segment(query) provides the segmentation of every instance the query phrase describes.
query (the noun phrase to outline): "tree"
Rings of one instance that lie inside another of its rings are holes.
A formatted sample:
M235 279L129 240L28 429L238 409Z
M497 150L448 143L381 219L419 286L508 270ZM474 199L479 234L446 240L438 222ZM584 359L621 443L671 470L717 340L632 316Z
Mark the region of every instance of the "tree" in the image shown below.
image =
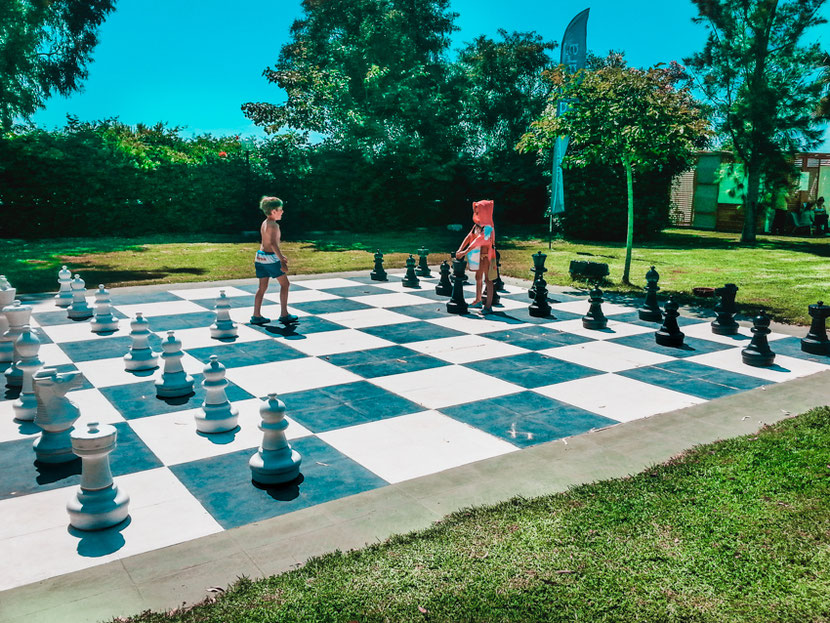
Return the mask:
M743 164L748 175L742 242L755 242L756 222L763 176L772 181L782 179L781 170L788 167L787 161L795 152L807 150L817 143L821 135L817 113L823 84L820 70L824 56L817 44L803 45L799 43L809 28L827 22L817 14L825 0L693 0L700 14L693 21L705 25L709 33L704 49L685 61L695 73L697 84L712 104L718 128L727 147L731 148Z
M336 150L349 156L337 176L330 179L329 197L339 206L344 218L360 218L380 228L403 215L408 222L423 218L451 181L450 174L459 148L458 111L459 92L450 76L446 59L456 14L449 12L449 0L303 0L304 16L291 26L291 41L282 47L276 67L265 69L264 76L287 92L285 104L247 103L241 108L250 119L272 133L288 128L322 135L324 151ZM335 183L345 177L346 184Z
M509 32L499 29L499 40L480 35L460 50L453 67L461 82L463 91L459 124L463 132L462 156L469 169L469 190L496 200L497 210L509 213L514 221L531 220L537 222L546 194L546 181L533 154L519 154L513 147L531 123L544 109L552 85L542 77L542 71L555 66L549 53L558 46L555 42L545 40L535 32Z
M91 52L98 43L97 32L107 14L114 9L114 0L15 0L0 3L0 128L8 131L17 116L27 118L44 105L45 101L55 92L65 95L77 90L88 74L86 67L91 61Z
M555 87L542 118L532 124L531 131L523 136L516 148L525 151L551 149L557 136L570 135L570 142L565 162L569 166L584 167L595 163L620 164L625 172L627 192L628 223L626 241L626 255L623 282L629 283L634 227L634 208L633 185L635 172L672 167L682 172L691 164L694 151L704 146L709 135L708 123L687 88L674 88L681 74L679 66L673 63L668 68L656 67L645 70L612 66L569 74L562 66L546 74ZM564 114L557 116L556 111L561 100L569 102L570 106Z

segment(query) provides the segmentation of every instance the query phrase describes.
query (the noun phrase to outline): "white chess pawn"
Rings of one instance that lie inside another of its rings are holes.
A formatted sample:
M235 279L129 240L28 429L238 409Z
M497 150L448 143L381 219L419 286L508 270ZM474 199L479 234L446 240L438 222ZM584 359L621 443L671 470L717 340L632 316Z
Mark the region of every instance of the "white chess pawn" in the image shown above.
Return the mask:
M97 333L111 332L118 330L118 320L113 317L111 309L111 301L108 290L100 283L94 295L95 299L95 314L91 324L91 331Z
M225 392L228 382L225 378L226 370L218 360L217 355L211 355L209 362L203 370L204 378L202 385L205 390L205 397L204 402L200 410L196 412L195 417L196 428L199 432L211 434L230 431L237 427L238 411L229 401Z
M77 273L71 283L71 288L73 297L72 302L68 309L67 313L69 318L75 320L81 320L89 318L93 315L92 311L89 306L86 299L86 292L85 283Z
M162 350L163 370L159 379L155 381L156 390L158 398L175 398L188 396L193 394L194 379L184 371L181 360L183 356L182 347L182 342L176 338L173 331L168 331L166 340L162 341Z
M290 482L298 477L302 456L288 444L285 433L288 423L285 419L285 404L277 398L276 393L271 393L260 407L260 415L262 420L259 427L263 434L263 440L259 450L249 459L249 466L252 472L252 478L255 482L267 485L280 484Z
M73 300L73 296L70 285L72 276L66 265L64 265L59 272L58 278L59 290L55 297L55 305L62 308L66 308L70 306Z
M12 356L11 360L12 365L8 367L5 373L7 386L14 387L21 387L23 380L23 372L16 365L20 359L20 355L17 349L16 340L22 334L24 329L29 323L32 311L32 307L27 305L22 305L19 300L14 300L12 304L3 308L3 312L9 324L9 329L3 334L3 342L0 342L0 350L6 352L10 348L5 344L11 344Z
M13 341L10 339L5 339L4 335L9 328L9 322L3 310L7 306L12 304L17 290L9 284L4 275L0 275L0 364L13 362Z
M44 431L33 444L38 462L52 464L74 461L77 457L72 450L71 434L74 424L80 415L80 411L76 404L66 397L67 392L81 385L84 377L77 371L59 373L53 368L44 368L34 375L34 387L37 400L37 412L34 423Z
M117 431L114 426L93 422L88 424L88 431L74 430L71 434L72 451L82 459L82 466L80 487L66 505L70 518L70 525L81 530L100 530L119 524L128 517L129 495L120 490L114 482L110 468L109 455L116 447Z
M137 312L135 318L130 322L132 343L129 351L124 357L126 371L132 371L130 372L152 370L158 367L157 360L157 356L152 350L149 345L149 339L152 334L149 328L149 324L141 312Z
M38 354L40 347L40 341L30 329L29 325L24 325L23 333L15 340L15 346L20 358L16 363L16 367L22 372L21 392L17 400L13 402L12 407L15 415L14 419L21 421L33 421L37 412L38 403L34 390L33 375L43 366L43 362L39 359Z
M215 339L230 339L238 337L238 330L236 325L230 317L231 304L224 290L220 290L220 295L215 301L216 320L210 327L211 337Z

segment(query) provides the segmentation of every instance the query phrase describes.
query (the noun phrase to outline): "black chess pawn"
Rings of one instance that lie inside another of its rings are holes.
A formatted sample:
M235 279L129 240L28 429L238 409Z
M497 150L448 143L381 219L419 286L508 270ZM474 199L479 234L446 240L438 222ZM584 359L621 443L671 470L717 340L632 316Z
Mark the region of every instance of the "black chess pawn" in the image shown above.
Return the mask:
M657 292L660 288L658 286L659 274L652 265L650 269L647 273L646 278L647 284L645 288L646 296L643 306L638 311L640 320L652 322L658 322L662 321L663 315L657 299Z
M830 355L830 341L827 336L826 329L826 320L830 314L830 306L824 305L823 301L818 301L818 303L813 305L808 305L808 312L812 318L811 327L806 337L801 339L801 350L808 353L820 355Z
M374 255L374 269L370 274L371 280L382 281L387 281L388 279L387 274L383 267L383 253L378 249Z
M767 336L772 331L769 329L770 319L763 310L753 319L752 338L750 344L744 348L741 352L743 363L749 365L757 367L767 367L773 365L775 355L769 347Z
M665 318L660 328L655 334L655 339L656 343L663 346L678 347L683 345L685 335L680 329L677 320L679 315L678 304L670 298L665 305Z
M716 304L714 309L717 314L717 318L711 322L712 332L719 335L734 335L738 333L739 325L734 319L737 309L735 302L736 294L739 288L735 284L727 283L721 288L715 288L715 294L720 297L720 301Z
M423 248L418 249L419 260L418 264L418 268L416 272L418 276L425 277L431 277L431 273L430 269L428 265L428 249L421 247Z
M418 278L415 272L415 267L416 261L411 253L406 260L406 272L402 282L405 287L414 288L420 287Z
M590 307L586 315L582 319L583 327L587 329L600 330L607 328L607 319L604 314L601 306L603 302L603 291L595 284L594 288L590 291L589 298ZM540 282L544 283L544 279L541 277Z
M436 285L435 290L436 294L443 296L450 296L452 293L452 284L450 280L450 267L448 262L445 259L439 267L439 283Z
M468 309L468 305L464 299L463 284L463 278L467 260L454 258L452 266L453 271L451 299L447 302L447 309L448 313L463 315L467 313Z
M547 270L544 266L545 261L547 256L540 251L532 255L534 266L530 269L534 274L534 279L531 287L528 291L529 298L535 301L536 299L536 288L538 280L543 280L543 275Z
M501 291L505 291L504 283L500 276L500 253L498 249L495 250L496 260L496 270L497 276L493 283L494 283L495 291L497 292Z
M535 283L535 298L529 307L529 314L534 317L543 318L551 316L551 309L548 300L547 284L543 276L541 276Z

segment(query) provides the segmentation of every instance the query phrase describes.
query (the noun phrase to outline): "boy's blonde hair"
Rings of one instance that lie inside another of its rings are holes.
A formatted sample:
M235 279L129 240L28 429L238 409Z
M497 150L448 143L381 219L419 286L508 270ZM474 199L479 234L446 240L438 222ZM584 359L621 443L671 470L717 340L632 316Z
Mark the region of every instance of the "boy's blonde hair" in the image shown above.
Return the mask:
M266 216L270 214L270 212L276 209L279 209L283 207L283 201L277 197L273 196L263 196L260 201L259 205L260 209Z

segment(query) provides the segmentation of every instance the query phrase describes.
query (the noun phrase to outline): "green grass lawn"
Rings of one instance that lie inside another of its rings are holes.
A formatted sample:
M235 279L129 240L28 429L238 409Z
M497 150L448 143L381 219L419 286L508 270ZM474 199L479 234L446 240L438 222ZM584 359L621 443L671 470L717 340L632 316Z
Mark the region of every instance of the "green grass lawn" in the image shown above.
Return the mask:
M584 485L560 494L529 500L515 499L492 507L464 510L451 515L427 529L349 553L337 552L313 559L296 571L254 582L244 578L217 600L171 615L146 613L129 620L134 623L189 622L215 623L319 621L411 621L416 622L493 621L788 622L830 622L830 408L824 407L781 422L754 435L697 447L681 456L632 477Z
M817 239L761 236L757 245L740 245L739 235L679 229L667 230L658 240L638 245L634 250L632 276L636 287L620 284L625 250L622 244L554 240L552 249L539 237L502 228L499 232L503 275L530 279L531 255L540 250L548 254L546 278L550 284L573 285L567 270L571 259L584 259L609 263L611 274L605 290L639 295L648 267L654 264L661 275L661 295L673 295L681 302L713 306L713 299L697 299L690 293L694 286L719 286L731 281L739 286L738 300L747 315L762 307L780 322L808 324L807 305L830 296L830 238ZM59 265L66 264L81 274L90 289L103 282L109 287L162 283L252 278L251 261L258 242L231 236L212 235L206 236L164 236L136 239L105 238L36 241L0 240L0 269L22 293L56 291ZM304 274L372 269L374 249L384 251L386 268L403 268L406 257L423 245L430 249L430 262L437 263L456 249L463 235L442 228L398 233L353 234L344 232L292 240L288 231L283 249L291 261L291 274Z

